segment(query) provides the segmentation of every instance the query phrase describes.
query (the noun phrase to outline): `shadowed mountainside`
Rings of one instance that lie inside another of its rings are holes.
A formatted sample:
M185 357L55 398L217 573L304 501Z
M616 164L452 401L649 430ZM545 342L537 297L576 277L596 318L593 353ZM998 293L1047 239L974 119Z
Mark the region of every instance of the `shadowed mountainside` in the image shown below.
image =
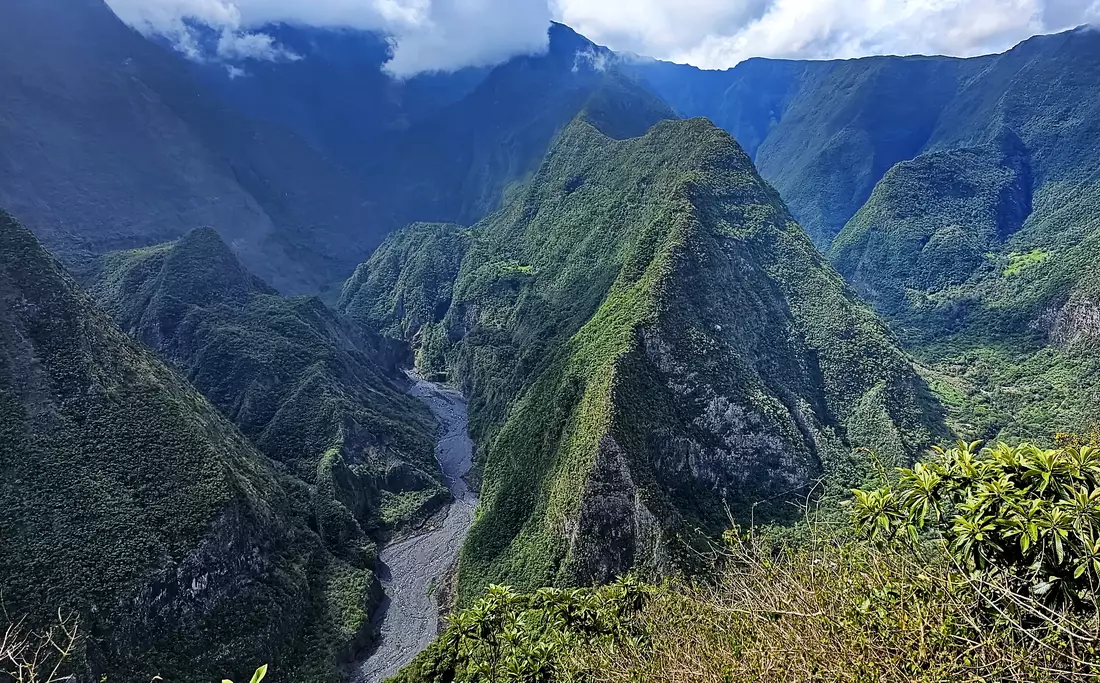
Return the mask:
M79 614L82 637L76 664L86 679L138 683L159 675L182 682L249 675L258 661L269 662L295 681L336 681L340 665L369 640L369 614L378 592L366 558L334 554L313 530L317 524L307 485L280 472L198 393L102 314L24 227L0 212L0 504L0 582L7 614L27 614L35 627L56 618L58 608Z
M155 349L203 393L267 455L314 488L314 508L318 511L321 535L337 549L374 554L374 539L381 539L392 529L423 518L448 498L433 457L435 422L418 400L406 395L407 380L396 367L404 362L401 346L345 321L314 297L283 298L246 271L214 230L198 228L176 242L136 251L112 253L104 257L92 293L128 333Z

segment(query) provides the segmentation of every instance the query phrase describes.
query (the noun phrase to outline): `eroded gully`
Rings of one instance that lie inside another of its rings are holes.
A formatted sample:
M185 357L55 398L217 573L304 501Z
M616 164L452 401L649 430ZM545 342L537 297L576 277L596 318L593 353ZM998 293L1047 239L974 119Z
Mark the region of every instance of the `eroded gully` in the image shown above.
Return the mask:
M379 609L380 635L377 648L358 668L353 678L356 683L379 683L395 673L429 645L437 634L439 609L438 592L447 572L456 560L463 541L473 521L477 498L463 479L473 465L473 446L468 434L468 420L465 398L459 393L413 376L414 385L409 393L428 405L440 424L440 434L436 447L436 456L454 500L436 518L444 521L438 526L386 546L380 554L378 572L386 596Z

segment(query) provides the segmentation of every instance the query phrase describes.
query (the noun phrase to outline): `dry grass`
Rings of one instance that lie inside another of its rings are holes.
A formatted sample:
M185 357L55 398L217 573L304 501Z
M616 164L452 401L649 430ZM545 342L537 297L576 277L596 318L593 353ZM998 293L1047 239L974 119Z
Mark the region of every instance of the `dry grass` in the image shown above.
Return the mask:
M909 551L875 548L865 543L819 539L793 550L781 550L757 539L734 541L724 553L721 579L708 583L669 583L649 603L642 617L651 636L646 644L620 644L580 655L576 665L588 679L606 682L715 683L813 681L889 682L1070 681L1100 680L1096 646L1097 626L1094 618L1052 613L1026 597L1006 595L998 585L976 585L934 549L921 557Z

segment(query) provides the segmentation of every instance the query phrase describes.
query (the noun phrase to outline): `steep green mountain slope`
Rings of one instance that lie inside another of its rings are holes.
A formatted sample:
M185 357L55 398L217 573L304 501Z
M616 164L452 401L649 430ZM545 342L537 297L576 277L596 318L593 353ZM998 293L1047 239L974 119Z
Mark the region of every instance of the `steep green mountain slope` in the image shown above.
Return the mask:
M399 359L389 343L341 319L314 297L283 298L246 271L214 230L196 229L177 242L136 251L106 255L92 293L128 333L157 350L241 429L265 454L314 487L321 534L336 547L363 543L364 532L376 536L433 510L448 497L434 459L434 421L422 404L403 392L404 378L394 369Z
M827 471L838 481L862 477L849 456L852 446L873 446L889 459L910 458L938 428L938 410L923 384L871 311L853 299L839 276L828 267L732 138L704 120L660 122L642 137L616 139L601 132L601 124L582 114L559 138L531 183L503 209L464 234L454 229L417 227L388 239L345 290L344 303L352 311L368 297L357 297L356 287L392 292L384 305L363 313L413 337L434 326L437 352L470 398L471 426L485 470L481 510L462 554L459 576L464 597L474 596L492 581L526 587L604 581L632 567L665 569L688 560L679 539L690 541L697 527L712 533L728 524L724 503L739 516L782 516L783 505L754 507L753 502L805 495L815 477ZM451 292L432 277L419 284L409 275L423 269L419 256L449 262L451 246L466 250ZM406 311L401 301L423 302ZM434 307L430 322L419 317Z
M1025 439L1044 444L1061 431L1089 432L1100 420L1100 356L1096 344L1100 331L1095 253L1100 243L1100 184L1064 188L1063 204L1045 215L1038 206L1028 215L1031 201L1052 204L1062 189L1047 186L1033 201L1028 190L1028 159L1007 157L995 147L930 153L892 169L830 249L830 259L889 320L908 345L938 376L936 384L949 404L958 433L981 439Z
M345 285L339 303L340 310L370 329L378 329L396 338L411 341L417 350L416 365L423 375L432 376L446 373L445 344L442 327L439 323L450 306L455 282L472 238L472 232L454 224L414 224L388 238L367 263L361 264Z
M918 155L928 143L944 105L960 87L960 69L969 62L948 58L873 57L855 60L810 62L752 59L724 72L704 72L691 67L657 63L637 65L636 74L683 115L707 116L746 144L761 174L776 188L819 248L826 247L844 224L868 198L876 183L895 164Z
M269 662L293 681L337 681L339 664L367 639L374 580L362 557L336 557L309 527L316 526L307 486L278 473L202 396L101 314L32 235L5 213L0 213L0 509L0 583L7 615L28 615L34 625L56 618L58 608L79 612L82 638L78 670L83 679L143 683L159 675L170 681L206 681L247 675L258 663Z
M1030 155L1016 136L1007 130L1000 143L982 147L929 153L895 166L877 186L869 201L854 216L829 250L831 261L877 309L891 314L922 305L918 297L964 283L985 263L988 254L1019 230L1032 209Z
M684 66L652 62L632 67L633 72L682 114L708 117L746 143L762 175L778 189L818 246L825 248L870 196L875 186L894 165L928 152L966 149L998 142L1006 129L1018 136L1031 155L1036 184L1036 211L1040 210L1043 184L1081 184L1091 172L1087 162L1094 157L1095 77L1100 51L1100 33L1084 29L1056 35L1034 37L1004 54L965 59L938 57L877 57L823 63L751 59L725 72L704 72Z
M1037 249L1060 255L1081 243L1100 213L1100 94L1094 86L1100 75L1100 33L1084 30L1034 39L1001 56L985 58L986 68L971 77L943 109L926 155L888 174L865 208L849 222L830 253L835 264L863 291L904 288L915 290L917 297L943 289L937 283L911 282L894 264L897 259L913 261L925 246L941 241L935 231L949 229L949 215L959 209L953 220L963 227L976 253L996 252L1002 260ZM951 276L956 285L978 271L982 260L971 257ZM881 307L891 315L906 308L899 300ZM942 270L953 264L932 256L929 263ZM860 264L886 260L887 264L869 272ZM883 248L898 249L896 255L886 255ZM970 208L952 205L961 198ZM915 216L921 227L905 222Z
M345 276L383 236L363 198L360 180L336 166L287 129L238 116L201 88L181 56L149 41L120 22L101 0L10 0L0 5L0 80L4 93L3 115L0 119L0 201L68 263L78 263L83 255L150 245L178 237L198 225L211 225L222 233L253 271L282 290L301 293Z
M1100 31L1082 29L1057 35L1036 37L1001 55L962 60L942 58L878 58L818 63L751 61L726 72L702 72L660 63L639 67L641 77L683 112L709 114L733 133L753 142L760 172L773 183L831 261L861 295L873 303L928 366L960 432L975 438L1025 438L1046 443L1057 430L1085 430L1100 420L1098 367L1095 251L1100 208Z
M1086 431L1100 421L1100 357L1095 350L1098 328L1095 252L1100 230L1100 95L1094 86L1100 76L1100 35L1091 30L1034 39L991 61L943 112L935 149L891 170L834 242L828 255L839 270L893 322L900 333L944 376L947 389L971 398L959 401L957 420L976 437L1025 438L1046 443L1056 431Z

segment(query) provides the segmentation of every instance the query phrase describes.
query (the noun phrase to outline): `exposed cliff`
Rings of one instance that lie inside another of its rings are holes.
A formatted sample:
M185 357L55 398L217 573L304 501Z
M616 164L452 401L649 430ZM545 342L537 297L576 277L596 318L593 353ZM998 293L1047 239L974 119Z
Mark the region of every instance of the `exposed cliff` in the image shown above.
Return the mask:
M446 313L423 325L438 327L442 358L470 398L471 424L484 468L483 506L461 557L461 589L470 597L494 581L525 587L605 581L633 566L664 570L683 560L676 538L691 540L696 528L717 532L726 522L725 504L747 518L757 502L804 494L819 474L859 479L848 458L852 446L869 446L898 461L912 456L938 427L938 410L911 366L871 311L852 297L839 276L828 267L732 138L704 120L660 122L643 136L617 140L601 132L602 123L582 115L560 136L530 185L507 206L473 228ZM372 281L374 268L389 267L391 259L378 257L361 268L359 281ZM781 515L782 505L755 507L758 516ZM407 317L390 321L394 329L409 329ZM427 300L438 285L429 281L420 296Z

